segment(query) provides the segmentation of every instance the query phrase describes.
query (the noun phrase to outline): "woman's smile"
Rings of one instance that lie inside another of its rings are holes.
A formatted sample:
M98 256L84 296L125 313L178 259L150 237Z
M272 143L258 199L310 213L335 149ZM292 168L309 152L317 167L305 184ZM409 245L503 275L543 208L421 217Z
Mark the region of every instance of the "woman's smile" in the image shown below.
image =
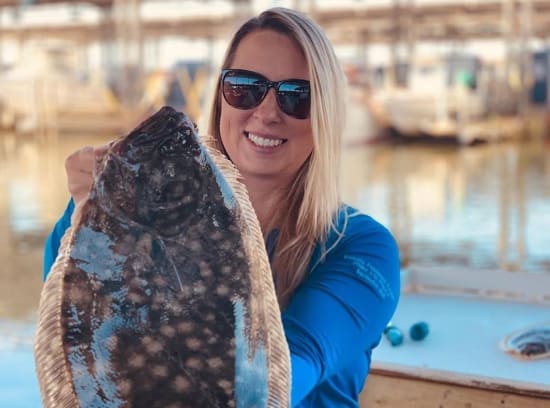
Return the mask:
M277 99L277 93L282 90L269 88L259 104L247 109L231 106L222 96L222 105L220 121L220 135L225 150L244 178L249 182L254 179L261 183L268 179L272 182L273 188L285 188L293 181L298 171L313 151L313 138L310 118L300 119L283 112ZM236 70L244 70L260 75L269 81L283 81L291 79L309 81L309 72L307 63L300 47L290 37L268 29L251 32L242 40L237 49L233 60L228 68Z
M247 139L253 144L258 147L263 148L269 150L273 150L278 147L285 143L287 139L280 138L269 136L265 136L255 133L245 131L244 134Z

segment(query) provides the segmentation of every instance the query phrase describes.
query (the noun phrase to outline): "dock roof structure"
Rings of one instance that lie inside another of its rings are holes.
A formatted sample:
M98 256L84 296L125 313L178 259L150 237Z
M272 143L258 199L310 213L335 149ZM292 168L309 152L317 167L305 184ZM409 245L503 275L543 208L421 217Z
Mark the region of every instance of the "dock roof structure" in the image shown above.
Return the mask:
M358 1L353 7L347 6L321 7L311 0L306 11L324 28L335 43L390 43L398 41L448 41L490 38L494 39L525 35L535 38L550 39L550 0L525 0L443 1L435 2L389 0L385 4ZM38 7L54 3L77 4L87 4L105 10L105 18L95 22L80 21L77 17L65 24L53 24L49 23L26 25L18 24L0 25L0 38L12 37L29 39L39 37L71 38L79 41L92 42L115 34L116 19L109 17L108 11L117 4L123 4L128 0L27 0L0 0L0 7ZM139 24L144 38L157 38L169 35L198 38L223 38L242 21L251 5L251 0L227 0L235 12L229 14L213 13L206 15L180 15L169 18L149 17L143 14ZM151 0L130 0L135 4L146 4ZM185 7L185 1L181 3L174 2L174 7Z

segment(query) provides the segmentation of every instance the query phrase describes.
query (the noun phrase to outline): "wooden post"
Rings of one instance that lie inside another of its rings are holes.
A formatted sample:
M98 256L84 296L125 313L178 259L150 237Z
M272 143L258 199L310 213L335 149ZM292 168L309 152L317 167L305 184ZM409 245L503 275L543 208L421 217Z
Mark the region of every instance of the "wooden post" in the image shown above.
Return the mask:
M505 45L505 59L504 74L507 81L510 75L513 51L514 49L514 8L515 10L513 0L502 0L501 5L501 25L502 39Z
M390 83L393 87L397 86L398 80L397 75L398 53L397 46L398 48L399 34L399 22L398 18L399 8L399 0L392 0L393 7L392 14L392 30L390 46L390 57L391 79Z
M112 72L116 68L115 53L116 55L114 44L113 32L108 29L113 21L113 10L111 6L105 6L101 8L102 21L98 25L98 33L97 37L100 48L100 61L101 69L106 73ZM111 79L107 73L106 78L108 82Z
M413 61L416 40L414 30L414 0L403 0L407 2L403 4L401 0L393 0L392 29L391 42L390 47L391 63L393 78L393 84L399 86L406 86L408 83L409 71ZM400 68L403 64L407 64L407 71L404 78L398 78Z
M372 79L370 78L369 57L368 42L368 38L369 34L367 30L362 30L358 32L357 46L357 50L358 70L360 77L360 84L370 88L372 84Z
M416 48L416 44L415 21L414 22L415 14L415 0L408 0L407 9L406 16L407 14L406 27L406 32L407 58L409 65L413 64Z
M521 87L519 112L523 120L524 136L529 127L530 99L529 90L532 82L530 44L532 20L532 0L521 0L520 21L520 73Z
M545 137L550 137L550 40L547 40L545 49L546 67L546 109L545 116L544 121L545 119L546 133Z
M126 109L133 110L137 108L143 93L144 86L143 82L143 40L142 36L140 12L141 0L114 0L113 7L115 22L115 31L119 58L118 63L119 80L121 92L121 100Z
M510 186L511 182L510 165L509 161L512 159L508 154L503 154L503 156L499 163L499 184L498 195L499 203L498 207L499 219L499 227L497 245L498 261L500 269L505 270L509 270L509 261L510 221L510 213L511 199Z
M516 166L514 175L515 179L515 195L517 216L516 219L516 235L515 246L518 271L522 270L527 255L526 234L528 200L529 196L526 192L526 189L528 173L527 171L529 156L525 146L521 146L517 154Z
M0 33L0 66L3 65L3 39ZM0 29L2 28L1 24L4 12L3 14L3 8L0 8Z

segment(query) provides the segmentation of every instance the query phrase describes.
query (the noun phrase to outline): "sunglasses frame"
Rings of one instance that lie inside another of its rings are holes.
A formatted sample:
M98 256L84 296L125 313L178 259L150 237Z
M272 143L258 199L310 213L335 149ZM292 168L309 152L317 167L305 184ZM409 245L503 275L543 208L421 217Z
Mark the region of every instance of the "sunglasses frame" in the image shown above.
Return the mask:
M279 81L271 81L261 74L256 72L242 69L231 69L227 68L222 70L220 80L221 92L226 102L231 106L237 109L246 110L252 109L260 105L267 95L269 90L273 88L276 92L276 100L281 111L287 115L297 119L305 119L309 118L310 112L310 100L311 96L310 85L310 81L302 79L298 79L292 78ZM256 78L266 87L264 93L254 105L244 108L233 105L228 99L224 91L224 83L226 76L231 73L242 74L249 77ZM288 82L307 86L309 90L307 115L305 117L297 116L285 110L284 105L281 100L282 96L279 90L282 85Z

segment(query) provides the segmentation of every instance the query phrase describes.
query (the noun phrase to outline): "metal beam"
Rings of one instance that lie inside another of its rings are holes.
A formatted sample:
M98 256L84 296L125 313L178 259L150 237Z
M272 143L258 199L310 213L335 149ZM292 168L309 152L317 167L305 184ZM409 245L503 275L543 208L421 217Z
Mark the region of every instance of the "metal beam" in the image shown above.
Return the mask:
M444 41L478 39L492 39L505 38L508 34L519 36L521 1L512 0L513 18L510 34L502 23L502 0L488 0L483 2L460 4L425 4L416 1L412 7L405 3L399 7L399 13L406 13L414 23L414 41ZM395 25L395 9L391 6L382 7L348 8L326 10L314 8L311 13L312 17L326 30L330 38L336 43L356 43L360 32L371 43L389 43L396 40L403 29ZM142 20L143 38L157 38L169 35L183 37L214 38L222 38L232 32L243 18L242 14L226 16L217 16L213 15L200 17L183 17L167 20ZM16 38L40 38L51 37L91 42L115 36L113 21L104 21L96 24L73 22L58 26L44 25L0 27L0 36ZM531 35L536 38L546 39L550 37L550 0L532 0L532 18ZM98 3L105 0L92 0Z
M27 7L35 5L39 5L59 3L72 4L91 4L102 7L107 6L111 6L114 0L82 0L78 1L70 0L24 0L26 1L18 0L0 0L0 7L14 7L23 5Z

